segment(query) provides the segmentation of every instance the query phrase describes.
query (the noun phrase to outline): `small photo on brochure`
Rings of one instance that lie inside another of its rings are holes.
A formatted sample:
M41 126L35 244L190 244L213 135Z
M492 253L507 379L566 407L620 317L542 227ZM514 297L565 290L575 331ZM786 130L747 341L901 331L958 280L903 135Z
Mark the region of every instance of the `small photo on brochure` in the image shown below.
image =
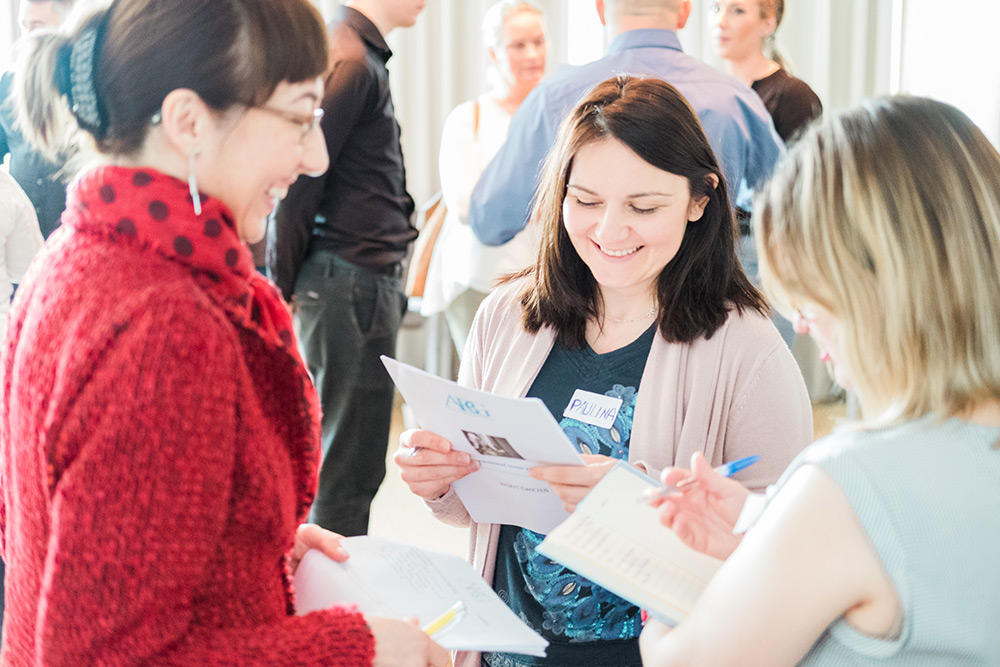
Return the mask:
M470 444L476 451L485 456L504 457L509 458L524 459L521 455L516 452L507 439L497 436L493 436L462 430L463 433Z

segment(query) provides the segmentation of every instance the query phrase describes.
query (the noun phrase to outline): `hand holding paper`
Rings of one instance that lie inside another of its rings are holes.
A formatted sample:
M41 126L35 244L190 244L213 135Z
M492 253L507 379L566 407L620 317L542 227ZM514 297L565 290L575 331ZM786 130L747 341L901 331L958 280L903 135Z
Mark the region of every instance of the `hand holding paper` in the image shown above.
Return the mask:
M343 536L323 528L319 525L306 523L300 525L296 531L294 544L289 565L291 573L294 574L304 554L311 549L317 549L333 560L340 562L345 561L349 556L339 544Z
M451 661L448 652L425 633L413 624L405 621L364 614L365 620L373 635L375 655L372 667L395 667L403 665L433 666L440 667L451 666Z
M563 503L546 482L533 478L529 471L537 465L583 466L580 455L540 399L504 397L462 386L383 356L384 364L424 431L412 431L408 444L417 446L398 453L395 459L403 468L405 481L422 497L432 500L448 490L448 479L474 522L499 523L519 526L545 534L568 516ZM456 452L463 452L477 462L478 470L469 473Z
M400 438L400 447L393 456L394 461L400 469L402 479L407 485L412 493L426 500L433 500L445 494L454 482L478 470L481 466L469 453L455 450L447 439L429 431L412 429L403 433Z
M547 642L522 622L500 599L476 571L461 558L389 539L362 536L343 539L342 545L352 556L343 563L334 562L315 550L305 554L293 581L297 613L302 614L340 604L354 604L363 614L399 619L417 617L420 626L410 626L426 639L429 633L442 647L453 650L498 651L544 655Z
M586 466L537 466L531 469L530 473L532 477L548 483L550 488L562 501L567 512L572 513L577 505L589 492L616 464L618 460L613 458L601 455L580 455Z

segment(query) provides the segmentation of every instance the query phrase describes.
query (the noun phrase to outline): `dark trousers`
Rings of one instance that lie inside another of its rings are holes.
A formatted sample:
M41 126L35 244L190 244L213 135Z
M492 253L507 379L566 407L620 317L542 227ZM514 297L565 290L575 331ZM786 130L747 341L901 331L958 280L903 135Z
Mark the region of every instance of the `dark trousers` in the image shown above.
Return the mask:
M395 388L380 359L380 355L394 356L397 333L407 304L398 269L382 274L353 265L326 251L314 251L308 256L301 269L295 285L296 325L300 349L318 390L322 411L322 464L317 495L309 518L323 527L347 536L367 534L371 502L385 475L385 462Z

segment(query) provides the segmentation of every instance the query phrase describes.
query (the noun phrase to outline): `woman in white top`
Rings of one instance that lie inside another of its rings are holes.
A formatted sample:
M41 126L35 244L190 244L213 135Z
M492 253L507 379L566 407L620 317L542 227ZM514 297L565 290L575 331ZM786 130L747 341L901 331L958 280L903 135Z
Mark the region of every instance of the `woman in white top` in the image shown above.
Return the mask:
M0 343L5 339L7 316L13 291L13 283L20 283L31 261L44 242L33 205L27 196L8 172L0 169Z
M498 276L523 269L534 260L538 247L524 231L502 247L489 247L478 241L466 223L470 195L481 172L505 141L511 118L520 104L541 80L546 68L546 41L544 20L540 8L523 0L502 0L487 9L483 24L483 35L493 67L493 85L486 93L455 108L447 118L443 132L439 161L442 196L448 212L429 267L422 307L424 316L444 312L454 344L460 355L464 349L473 318L481 302L492 289Z

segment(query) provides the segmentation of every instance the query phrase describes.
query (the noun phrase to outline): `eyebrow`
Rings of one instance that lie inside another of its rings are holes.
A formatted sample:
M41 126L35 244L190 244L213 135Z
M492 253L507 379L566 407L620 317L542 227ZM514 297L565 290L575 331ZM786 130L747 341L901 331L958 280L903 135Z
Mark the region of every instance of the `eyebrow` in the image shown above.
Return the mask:
M634 193L627 196L626 199L635 199L647 197L673 197L674 193L654 192L646 192ZM599 193L582 186L570 182L566 187L585 192L594 196L600 196Z
M291 101L292 105L304 99L308 99L315 103L319 101L320 97L315 93L310 91L311 92L305 92L301 94Z

